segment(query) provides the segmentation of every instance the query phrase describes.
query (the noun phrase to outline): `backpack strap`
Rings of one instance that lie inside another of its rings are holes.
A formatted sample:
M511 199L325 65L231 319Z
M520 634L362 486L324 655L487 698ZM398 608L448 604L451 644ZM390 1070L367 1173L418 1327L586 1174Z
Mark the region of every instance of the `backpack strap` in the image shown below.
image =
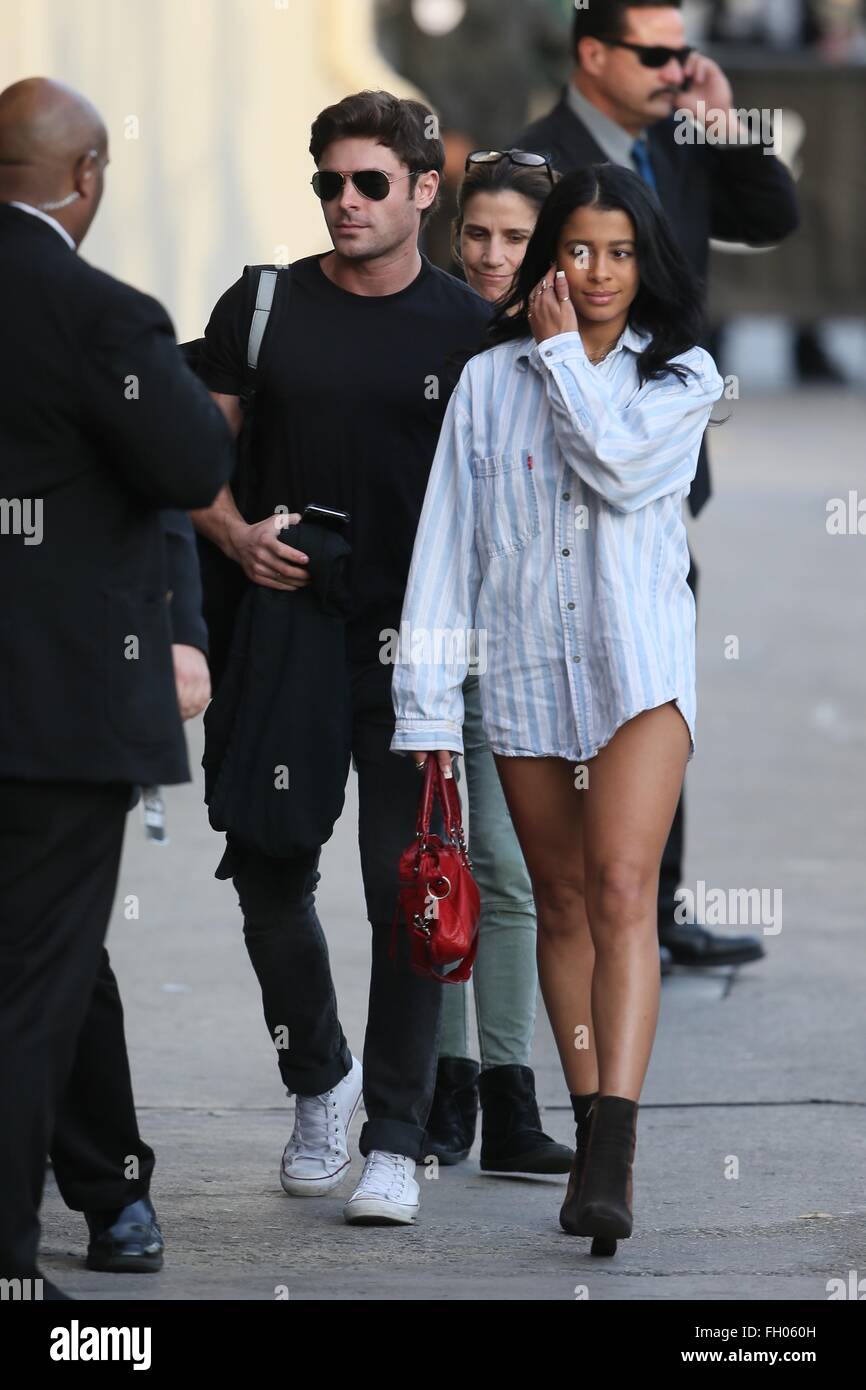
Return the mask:
M257 482L255 462L252 455L250 425L255 409L256 385L256 370L281 275L285 285L289 283L289 266L251 265L244 268L247 296L246 304L250 319L247 347L246 378L240 397L244 412L244 424L238 439L237 463L231 482L238 510L246 517L255 497Z
M251 371L255 371L257 367L261 348L274 300L279 273L289 270L289 266L263 266L249 267L250 273L258 272L255 302L251 317L247 349L247 368Z

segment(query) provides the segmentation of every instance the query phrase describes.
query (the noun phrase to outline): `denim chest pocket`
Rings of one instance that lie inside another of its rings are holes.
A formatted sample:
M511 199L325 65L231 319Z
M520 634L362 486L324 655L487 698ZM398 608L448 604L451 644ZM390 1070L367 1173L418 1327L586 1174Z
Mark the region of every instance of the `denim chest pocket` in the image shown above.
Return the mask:
M490 558L514 554L523 549L541 530L537 492L532 466L532 450L522 449L514 452L473 458L472 463L476 536L480 550Z

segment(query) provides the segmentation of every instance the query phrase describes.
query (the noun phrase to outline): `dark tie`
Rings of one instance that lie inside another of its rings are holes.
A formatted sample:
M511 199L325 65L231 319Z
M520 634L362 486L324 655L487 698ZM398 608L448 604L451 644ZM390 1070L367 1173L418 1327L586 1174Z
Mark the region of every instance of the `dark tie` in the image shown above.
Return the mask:
M650 156L647 140L645 136L636 140L631 151L633 161L637 171L642 178L657 193L657 183Z

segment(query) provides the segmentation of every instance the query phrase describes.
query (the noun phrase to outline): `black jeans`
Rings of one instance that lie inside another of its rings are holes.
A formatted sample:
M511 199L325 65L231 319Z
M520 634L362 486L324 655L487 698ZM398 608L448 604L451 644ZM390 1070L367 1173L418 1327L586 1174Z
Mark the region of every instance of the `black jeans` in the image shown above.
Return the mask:
M363 1055L366 1119L359 1142L362 1155L376 1149L404 1154L418 1161L425 1156L425 1128L434 1089L443 984L411 973L405 927L398 928L396 958L389 955L400 854L413 837L421 783L412 758L389 751L395 721L390 697L391 667L378 664L352 670L353 720L352 756L359 784L359 842L367 915L372 931L372 962L367 1028ZM228 835L228 859L243 914L245 942L260 984L267 1028L277 1050L280 1074L290 1093L318 1095L336 1085L351 1069L351 1055L339 1019L325 936L314 907L320 851L298 859L273 859L241 847Z

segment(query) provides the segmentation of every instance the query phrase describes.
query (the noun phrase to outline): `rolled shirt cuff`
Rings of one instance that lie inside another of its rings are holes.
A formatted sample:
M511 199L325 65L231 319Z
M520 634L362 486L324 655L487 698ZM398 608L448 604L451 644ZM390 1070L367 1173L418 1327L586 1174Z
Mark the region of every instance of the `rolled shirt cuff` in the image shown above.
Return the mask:
M435 751L444 750L463 755L462 727L451 721L435 721L424 719L401 718L396 721L395 730L390 746L392 752L404 754L416 751Z
M541 343L535 342L529 354L529 361L540 367L549 367L569 358L575 357L586 359L586 354L580 332L574 330L555 335Z

